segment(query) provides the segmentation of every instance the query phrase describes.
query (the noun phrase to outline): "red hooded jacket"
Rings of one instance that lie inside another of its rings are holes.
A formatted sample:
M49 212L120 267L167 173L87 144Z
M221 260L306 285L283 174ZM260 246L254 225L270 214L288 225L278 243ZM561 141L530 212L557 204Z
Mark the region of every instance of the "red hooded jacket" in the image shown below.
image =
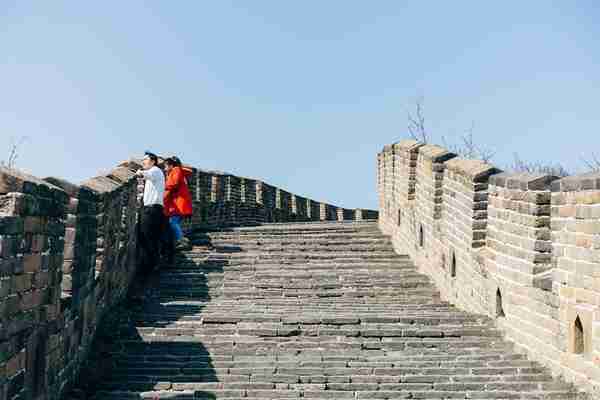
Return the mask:
M187 180L192 174L191 169L180 167L174 167L169 173L165 184L164 203L164 209L165 215L169 217L174 215L181 216L188 216L192 215L192 198L188 187Z

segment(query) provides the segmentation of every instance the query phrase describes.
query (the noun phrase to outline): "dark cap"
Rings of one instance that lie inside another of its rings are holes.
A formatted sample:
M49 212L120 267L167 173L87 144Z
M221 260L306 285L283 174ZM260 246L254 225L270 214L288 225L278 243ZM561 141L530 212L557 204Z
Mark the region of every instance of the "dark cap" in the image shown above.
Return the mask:
M164 161L174 166L181 166L181 160L176 156L172 156L168 158Z
M144 158L148 158L154 162L154 163L158 163L158 159L157 155L151 152L147 151L144 154Z

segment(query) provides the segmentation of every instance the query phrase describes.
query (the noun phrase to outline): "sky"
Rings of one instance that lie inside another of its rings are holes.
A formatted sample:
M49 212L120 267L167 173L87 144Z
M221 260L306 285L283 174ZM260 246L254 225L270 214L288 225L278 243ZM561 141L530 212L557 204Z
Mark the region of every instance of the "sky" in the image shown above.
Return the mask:
M574 172L582 171L582 157L600 149L600 3L596 1L356 1L340 0L318 1L104 1L100 2L4 0L0 4L0 159L6 158L11 138L27 138L21 147L17 166L39 177L58 176L77 182L107 171L118 162L151 150L164 155L177 154L187 163L205 169L215 169L263 180L301 195L347 207L377 208L376 154L385 145L407 137L407 111L418 97L423 99L427 128L435 141L456 141L471 125L477 142L495 151L495 164L509 166L516 152L522 160L559 162Z

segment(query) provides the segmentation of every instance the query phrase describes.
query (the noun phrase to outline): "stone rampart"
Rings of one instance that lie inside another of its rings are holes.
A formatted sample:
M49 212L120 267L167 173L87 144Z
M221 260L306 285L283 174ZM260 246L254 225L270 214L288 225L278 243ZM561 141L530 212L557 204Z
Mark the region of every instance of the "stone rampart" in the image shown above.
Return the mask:
M382 231L390 236L398 253L409 254L420 270L434 280L444 298L466 310L491 316L517 348L550 368L553 372L600 395L600 173L562 178L544 175L506 173L484 162L463 159L440 147L405 140L385 147L378 155L379 223Z
M12 170L0 169L0 400L59 399L75 382L87 357L101 319L125 297L135 278L137 263L137 223L143 182L135 177L134 171L141 167L137 161L128 161L108 173L76 185L57 178L40 179ZM250 225L271 222L359 219L377 218L377 211L344 209L298 196L260 181L225 174L194 169L190 184L194 205L194 215L187 224L188 229L212 229L236 225Z

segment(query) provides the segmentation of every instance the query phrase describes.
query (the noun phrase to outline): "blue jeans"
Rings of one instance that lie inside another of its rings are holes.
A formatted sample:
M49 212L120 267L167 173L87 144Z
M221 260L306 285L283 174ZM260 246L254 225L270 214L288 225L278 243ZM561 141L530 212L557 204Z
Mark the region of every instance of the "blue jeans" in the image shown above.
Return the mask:
M179 241L184 235L180 224L181 224L182 217L180 216L174 215L176 216L171 216L169 219L170 226L173 231L175 236L175 240Z

